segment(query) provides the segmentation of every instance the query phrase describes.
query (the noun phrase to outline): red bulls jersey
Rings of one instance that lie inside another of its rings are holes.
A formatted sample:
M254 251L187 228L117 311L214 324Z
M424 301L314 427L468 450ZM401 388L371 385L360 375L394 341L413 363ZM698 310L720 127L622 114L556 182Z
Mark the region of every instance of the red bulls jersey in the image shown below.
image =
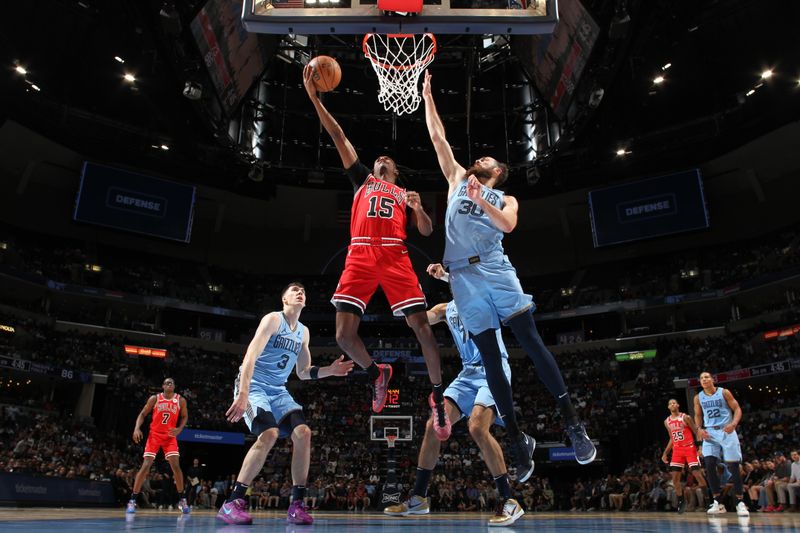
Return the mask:
M370 174L356 192L351 211L351 235L354 243L361 237L384 239L385 244L397 240L397 244L402 244L406 237L406 226L407 222L406 207L406 189L377 178Z
M673 418L671 414L666 420L670 431L673 444L673 447L695 447L694 436L690 428L685 424L684 419L685 415L683 413L679 413L677 418Z
M180 398L178 394L174 394L172 398L168 399L161 393L159 393L153 409L150 430L150 434L161 434L166 435L168 430L176 427L180 414Z

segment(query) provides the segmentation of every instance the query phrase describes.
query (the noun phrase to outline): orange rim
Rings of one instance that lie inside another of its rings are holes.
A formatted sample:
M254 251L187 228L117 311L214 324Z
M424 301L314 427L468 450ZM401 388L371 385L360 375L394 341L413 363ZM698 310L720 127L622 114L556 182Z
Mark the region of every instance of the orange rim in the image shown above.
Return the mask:
M366 33L362 42L362 49L366 57L375 65L386 70L407 70L415 68L421 64L426 64L430 62L437 51L437 42L434 34L430 33L421 34L426 37L432 40L432 48L430 52L420 60L411 65L401 65L399 66L388 63L381 62L380 58L373 57L369 50L368 41L375 33ZM415 34L385 34L390 38L407 38L414 37Z

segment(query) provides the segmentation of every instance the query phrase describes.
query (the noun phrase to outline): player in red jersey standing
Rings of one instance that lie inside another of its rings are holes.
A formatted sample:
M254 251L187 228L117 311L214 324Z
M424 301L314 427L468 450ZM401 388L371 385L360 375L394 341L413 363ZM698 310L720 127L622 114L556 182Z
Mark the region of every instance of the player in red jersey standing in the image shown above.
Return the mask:
M671 414L663 421L669 436L669 440L662 456L663 463L669 463L674 487L678 498L678 512L683 513L685 509L684 489L681 483L681 476L686 464L697 481L699 486L707 490L707 484L701 468L695 441L695 435L697 435L697 428L694 421L690 416L680 412L680 407L677 399L670 399L667 406ZM668 461L668 453L672 449L672 457Z
M388 385L392 370L389 364L375 365L358 333L358 328L367 304L379 285L383 290L395 316L405 316L408 324L414 332L420 344L433 388L429 403L434 413L434 428L438 440L446 440L450 433L450 422L445 411L438 346L427 318L425 298L411 264L405 244L407 219L406 207L410 208L420 233L428 237L432 232L432 222L422 207L418 193L406 190L395 184L399 173L393 158L383 155L376 158L371 172L359 159L357 153L340 126L320 101L312 79L313 69L307 65L304 71L304 85L324 128L332 138L355 190L351 216L351 239L344 270L331 301L336 308L336 337L338 345L360 366L365 369L374 383L372 407L374 412L380 412L385 404Z
M127 506L127 513L136 513L136 499L156 457L159 450L163 449L165 457L172 469L174 480L180 499L178 507L181 512L187 515L190 511L184 492L184 478L179 462L179 451L176 437L183 429L188 419L188 412L186 399L175 393L175 381L171 378L166 378L162 384L162 393L150 396L137 418L133 434L134 442L139 443L142 438L141 426L147 414L152 414L152 419L148 436L145 446L143 463L135 478L133 491Z

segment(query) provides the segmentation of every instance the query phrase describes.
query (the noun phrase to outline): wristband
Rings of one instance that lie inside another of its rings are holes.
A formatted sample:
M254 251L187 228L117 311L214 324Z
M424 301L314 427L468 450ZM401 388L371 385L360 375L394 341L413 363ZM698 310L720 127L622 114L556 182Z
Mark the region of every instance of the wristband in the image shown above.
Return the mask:
M442 281L447 283L448 281L449 283L449 273L445 272L441 278L438 278Z
M319 372L319 367L315 366L311 366L310 370L309 371L310 377L315 380L319 378L318 374Z

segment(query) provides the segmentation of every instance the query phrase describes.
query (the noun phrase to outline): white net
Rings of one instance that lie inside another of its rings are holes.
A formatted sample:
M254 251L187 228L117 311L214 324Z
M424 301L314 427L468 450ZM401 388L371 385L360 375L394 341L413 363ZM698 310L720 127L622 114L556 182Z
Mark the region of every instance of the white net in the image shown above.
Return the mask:
M365 35L363 43L364 54L369 59L379 81L379 90L378 99L387 111L393 111L398 115L415 112L422 100L418 90L418 82L421 72L433 61L436 50L436 41L433 34L427 33L420 35L403 34L387 35L370 33Z

